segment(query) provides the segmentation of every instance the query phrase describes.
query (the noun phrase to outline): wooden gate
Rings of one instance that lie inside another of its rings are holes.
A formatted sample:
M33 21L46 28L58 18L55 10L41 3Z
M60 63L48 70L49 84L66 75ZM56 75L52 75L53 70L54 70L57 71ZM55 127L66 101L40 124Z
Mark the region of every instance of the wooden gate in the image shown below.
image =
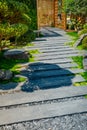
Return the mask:
M62 1L64 0L37 0L37 11L38 25L38 29L42 27L46 27L46 26L50 27L48 26L52 27L52 26L61 28L66 29L66 18L64 12L63 14L62 12L60 17L60 13L59 7L60 8L59 6L61 2L61 7L63 5Z
M52 5L54 5L53 1L55 0L38 0L38 8L37 6L38 14L38 26L40 27L49 26L53 26L54 24L54 6Z

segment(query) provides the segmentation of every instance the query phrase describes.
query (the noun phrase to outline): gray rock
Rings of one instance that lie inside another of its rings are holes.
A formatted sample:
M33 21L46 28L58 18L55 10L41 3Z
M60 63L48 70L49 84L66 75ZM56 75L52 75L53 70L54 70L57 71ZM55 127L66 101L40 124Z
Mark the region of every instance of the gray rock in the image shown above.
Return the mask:
M10 49L12 50L8 50L4 53L4 57L7 59L28 59L29 57L29 53L22 49Z
M10 70L0 70L0 80L8 80L12 78L13 74Z

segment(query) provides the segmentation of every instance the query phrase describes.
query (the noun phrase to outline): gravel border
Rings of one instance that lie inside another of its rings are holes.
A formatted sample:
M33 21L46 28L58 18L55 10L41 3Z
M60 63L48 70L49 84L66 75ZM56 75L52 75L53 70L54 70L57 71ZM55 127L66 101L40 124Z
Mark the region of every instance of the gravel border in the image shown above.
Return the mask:
M87 130L87 113L84 113L80 114L76 114L70 115L59 117L44 119L39 120L35 120L27 122L24 122L16 124L9 125L3 126L0 127L0 130Z

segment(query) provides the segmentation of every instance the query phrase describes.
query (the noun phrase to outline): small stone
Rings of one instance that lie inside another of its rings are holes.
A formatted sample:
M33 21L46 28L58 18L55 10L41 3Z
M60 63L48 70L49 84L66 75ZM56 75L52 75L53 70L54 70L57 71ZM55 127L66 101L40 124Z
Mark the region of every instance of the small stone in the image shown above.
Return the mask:
M12 78L13 74L10 70L0 70L0 80L10 80Z

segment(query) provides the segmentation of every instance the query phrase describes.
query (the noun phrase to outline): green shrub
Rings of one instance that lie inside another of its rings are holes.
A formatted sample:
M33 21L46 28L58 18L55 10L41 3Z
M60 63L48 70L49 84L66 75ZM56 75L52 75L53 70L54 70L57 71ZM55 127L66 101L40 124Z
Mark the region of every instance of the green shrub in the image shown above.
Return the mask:
M28 29L28 26L24 24L18 23L19 24L14 24L10 25L6 24L0 24L0 48L2 48L6 46L7 46L8 42L5 41L8 40L12 37L15 37L15 43L17 43L17 41L18 37L19 37L25 33ZM4 39L4 43L3 41Z
M87 29L87 23L82 26L84 27L82 28Z
M84 29L79 32L79 36L83 35L83 34L87 33L87 29Z
M30 42L35 39L36 35L35 34L32 30L28 30L27 32L20 37L19 36L18 42L20 43L21 41L21 44L26 44Z
M87 35L82 41L82 45L83 49L87 49Z
M0 3L0 47L2 48L8 44L8 42L5 42L8 40L12 38L15 38L15 42L17 45L17 40L19 37L27 32L30 24L30 20L31 22L29 15L29 10L27 5L21 2L19 2L15 0L1 0Z

